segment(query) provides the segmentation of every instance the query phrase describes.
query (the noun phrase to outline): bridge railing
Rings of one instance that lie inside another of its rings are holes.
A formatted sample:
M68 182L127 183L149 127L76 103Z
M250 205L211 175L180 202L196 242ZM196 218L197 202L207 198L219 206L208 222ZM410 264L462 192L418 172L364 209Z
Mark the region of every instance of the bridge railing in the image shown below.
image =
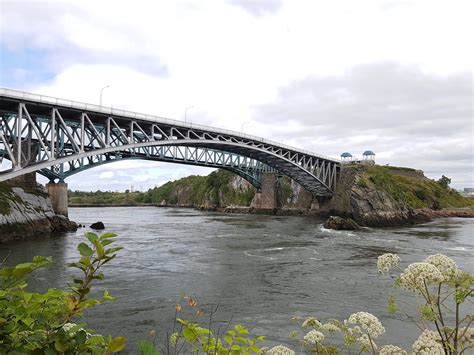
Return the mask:
M225 129L221 129L209 126L199 124L189 123L154 115L144 114L131 111L91 104L48 96L4 88L0 88L0 96L53 105L68 108L95 112L113 116L119 116L147 121L184 127L194 129L208 131L215 133L224 134L247 139L260 142L296 152L335 162L340 163L339 159L319 154L273 141L256 136Z

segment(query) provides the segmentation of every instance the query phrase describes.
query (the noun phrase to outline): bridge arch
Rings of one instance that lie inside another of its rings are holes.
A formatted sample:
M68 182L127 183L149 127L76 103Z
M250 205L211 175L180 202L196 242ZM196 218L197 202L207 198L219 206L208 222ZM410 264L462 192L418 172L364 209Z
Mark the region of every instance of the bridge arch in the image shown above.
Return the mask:
M315 195L324 196L331 195L334 190L340 165L339 161L257 137L200 125L186 123L147 115L36 95L0 89L0 146L12 163L12 169L0 171L0 181L31 172L50 170L49 176L60 176L50 167L96 157L103 157L98 162L115 156L156 160L163 158L162 149L182 149L194 152L204 151L231 157L229 165L223 160L216 162L217 167L242 173L251 180L265 169L282 173L293 179ZM195 159L171 159L175 162L197 165L208 165L208 161L198 161L195 154Z

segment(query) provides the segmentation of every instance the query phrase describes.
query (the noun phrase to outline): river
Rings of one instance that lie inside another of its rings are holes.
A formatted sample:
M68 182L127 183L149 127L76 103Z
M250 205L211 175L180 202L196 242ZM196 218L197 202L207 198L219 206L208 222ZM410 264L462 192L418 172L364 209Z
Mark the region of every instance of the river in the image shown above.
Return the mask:
M310 217L210 213L189 209L145 207L108 207L104 208L70 208L70 219L86 225L99 220L104 222L107 231L113 231L119 234L116 244L126 247L104 272L107 279L97 284L97 291L107 290L118 299L93 309L85 318L91 328L103 334L124 335L128 338L127 352L136 353L136 341L147 338L148 331L155 329L160 339L171 330L175 304L183 293L197 298L199 305L206 309L212 304L220 304L214 318L218 326L230 320L235 324L245 324L255 335L268 335L270 345L278 343L293 344L288 338L288 332L296 329L290 317L311 315L322 319L333 318L344 319L354 312L365 310L377 315L388 332L380 338L378 344L397 344L408 348L420 332L402 315L388 315L386 308L391 282L389 277L379 275L376 269L376 257L385 252L398 253L402 259L402 266L421 260L430 254L443 253L453 258L461 268L474 273L473 253L474 249L473 231L474 220L457 218L439 219L430 223L405 228L385 229L368 229L361 231L334 231L323 229L321 220ZM65 287L73 271L63 265L76 260L78 253L75 249L87 227L65 236L49 237L0 245L0 258L10 253L8 264L27 261L34 255L54 256L55 265L37 274L30 285L33 289L43 290L49 287Z

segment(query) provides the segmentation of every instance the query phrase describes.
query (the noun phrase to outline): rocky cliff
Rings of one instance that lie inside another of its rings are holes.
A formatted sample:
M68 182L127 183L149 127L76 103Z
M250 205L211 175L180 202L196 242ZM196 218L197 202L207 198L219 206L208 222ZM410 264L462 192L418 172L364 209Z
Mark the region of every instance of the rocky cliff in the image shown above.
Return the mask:
M18 239L56 232L63 232L77 229L77 225L66 217L57 215L53 211L50 201L46 194L36 191L25 192L22 188L16 187L12 187L3 183L0 187L0 243L14 239Z
M354 219L359 225L368 226L396 226L429 220L431 216L426 210L436 210L447 208L468 208L458 213L472 215L474 211L468 207L473 203L459 195L456 191L433 180L426 178L422 171L406 168L356 164L344 166L334 195L323 207L324 213Z

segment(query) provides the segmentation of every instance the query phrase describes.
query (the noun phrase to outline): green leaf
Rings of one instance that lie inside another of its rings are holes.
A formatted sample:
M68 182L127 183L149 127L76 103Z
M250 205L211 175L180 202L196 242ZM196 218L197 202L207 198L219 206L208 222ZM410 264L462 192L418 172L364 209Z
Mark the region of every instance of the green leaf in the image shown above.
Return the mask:
M114 248L110 248L105 250L105 254L110 254L120 250L124 249L124 247L112 247Z
M108 345L108 350L114 352L118 352L122 350L124 348L126 339L124 337L118 336L120 337L115 337Z
M80 243L77 248L81 255L85 257L91 256L93 254L93 250L85 243Z
M236 332L232 330L228 330L230 331L227 331L227 334L232 335L230 336L235 336L236 334Z
M94 244L95 248L97 252L97 254L99 258L103 258L104 256L104 248L103 246L99 240L97 240Z
M159 355L158 351L156 350L152 342L145 340L143 340L138 342L138 346L140 351L140 355Z
M85 235L89 241L93 244L94 244L97 239L98 241L98 236L94 233L90 232L86 232L88 233L85 233Z
M105 239L113 238L117 236L117 234L116 233L106 232L107 233L103 233L100 237L99 240L102 241Z
M185 339L192 342L196 340L196 334L188 327L187 327L183 329L183 332L182 332Z
M229 345L233 343L233 338L229 336L225 336L224 338L224 342L225 340Z
M56 350L60 352L65 352L67 349L67 345L63 343L58 340L57 340L54 345Z
M260 351L260 349L258 347L254 346L250 346L250 347L249 349L256 353L259 353Z
M242 348L238 345L236 344L231 346L231 350L238 351Z
M245 343L247 342L247 339L243 337L236 337L236 339L238 342Z
M31 328L32 322L33 324L35 320L31 318L25 318L21 320L28 328Z
M249 331L247 329L240 325L237 325L234 327L236 331L240 334L249 334Z

